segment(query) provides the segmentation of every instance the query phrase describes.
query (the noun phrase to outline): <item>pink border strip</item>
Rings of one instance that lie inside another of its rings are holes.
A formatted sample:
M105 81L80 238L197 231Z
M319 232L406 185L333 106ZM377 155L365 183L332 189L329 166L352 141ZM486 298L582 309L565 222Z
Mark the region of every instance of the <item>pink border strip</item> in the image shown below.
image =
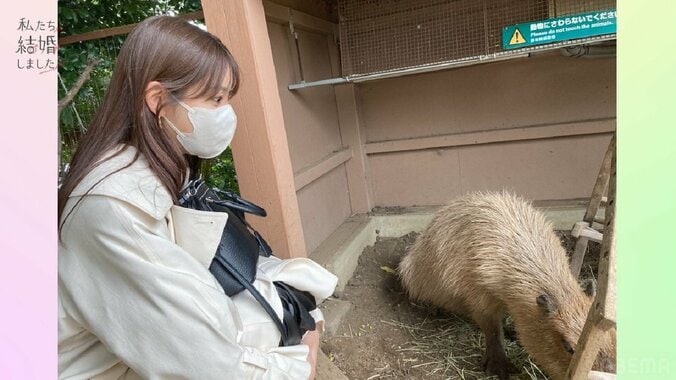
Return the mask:
M51 379L57 377L57 290L56 207L57 157L57 71L17 69L17 59L21 57L17 52L19 37L55 34L47 31L18 31L19 19L25 18L35 25L39 21L56 23L57 1L27 0L20 2L8 2L0 13L0 73L3 92L2 101L3 119L0 140L0 162L2 166L2 185L0 191L0 311L0 379ZM44 62L49 57L44 54L34 54ZM56 54L50 57L56 62Z

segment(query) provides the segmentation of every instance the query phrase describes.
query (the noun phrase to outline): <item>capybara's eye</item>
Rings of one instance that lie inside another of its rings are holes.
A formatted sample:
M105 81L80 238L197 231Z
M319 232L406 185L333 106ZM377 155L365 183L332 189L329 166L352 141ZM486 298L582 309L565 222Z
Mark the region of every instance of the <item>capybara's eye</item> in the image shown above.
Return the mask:
M566 352L571 353L569 354L574 354L574 350L570 344L564 339L561 340L562 344Z

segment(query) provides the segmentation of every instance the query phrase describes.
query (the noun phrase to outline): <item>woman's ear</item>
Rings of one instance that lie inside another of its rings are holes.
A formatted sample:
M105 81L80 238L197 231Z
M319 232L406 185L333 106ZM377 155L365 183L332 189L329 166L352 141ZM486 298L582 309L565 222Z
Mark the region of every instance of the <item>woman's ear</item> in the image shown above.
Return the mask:
M164 90L163 86L157 81L152 81L147 84L145 89L144 98L146 104L151 112L155 115L158 105L160 104Z

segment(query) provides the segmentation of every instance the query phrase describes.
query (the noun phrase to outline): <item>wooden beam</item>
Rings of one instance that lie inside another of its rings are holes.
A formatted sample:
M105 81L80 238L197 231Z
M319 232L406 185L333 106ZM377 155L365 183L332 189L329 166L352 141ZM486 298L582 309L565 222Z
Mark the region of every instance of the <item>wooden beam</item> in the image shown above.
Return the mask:
M580 337L574 354L567 372L566 379L579 380L587 380L591 369L600 349L604 337L614 325L606 320L592 307L589 314Z
M616 137L613 135L602 162L597 179L593 189L589 205L584 216L583 220L590 224L593 222L601 203L602 198L607 189L610 175L611 165L610 161L614 153L616 144Z
M297 29L330 35L334 35L337 31L338 25L317 17L271 2L272 1L263 0L266 17L269 21L288 26L290 17L292 14L294 25Z
M577 238L576 241L570 263L571 272L575 278L579 277L580 272L583 264L583 260L587 250L589 240L584 238Z
M352 150L349 147L333 153L323 159L318 163L302 169L295 175L295 189L298 191L306 186L334 169L352 158L353 154Z
M513 141L519 141L548 138L594 134L614 132L617 119L601 119L597 120L584 121L551 125L525 127L444 135L420 138L393 140L388 141L367 143L365 149L367 154L387 153L394 152L453 147L458 146L473 145Z
M611 333L616 327L615 300L616 296L615 285L615 239L614 235L615 225L616 169L616 159L614 139L611 143L609 169L609 181L608 202L605 213L605 221L603 239L599 261L599 284L598 291L591 308L574 354L568 369L566 378L576 380L589 379L590 371L596 358L605 334Z
M590 371L588 380L613 380L617 379L615 374L597 371Z
M374 206L373 188L370 183L371 174L365 146L366 134L360 111L359 93L356 85L351 84L340 86L334 86L334 92L338 108L338 114L342 144L353 148L354 153L352 159L346 163L346 170L352 214L369 212ZM335 62L332 66L335 72L339 70L338 56L334 57Z
M600 167L598 176L592 191L583 220L588 226L592 226L597 219L596 215L604 199L603 193L607 190L611 168L611 160L615 151L616 143L616 135L613 134ZM578 238L571 258L570 268L572 273L575 277L579 277L584 257L587 250L587 239L582 238ZM605 221L600 222L602 225Z
M603 317L614 324L616 323L616 309L615 305L616 295L616 270L615 227L616 189L616 163L615 144L612 142L613 150L609 175L608 198L608 202L605 213L604 238L601 247L598 278L599 285L596 300L596 308Z
M239 91L231 102L238 116L238 129L232 143L233 156L240 190L243 196L263 206L268 212L267 218L251 218L250 223L263 234L272 247L276 255L283 258L307 256L284 121L264 9L262 0L202 0L202 6L208 30L223 42L233 54L240 68L241 84Z
M63 37L58 39L58 45L62 46L79 42L99 39L112 36L128 34L139 23L135 23L116 27L108 28L80 34ZM202 10L180 15L178 17L190 20L200 20L204 18Z

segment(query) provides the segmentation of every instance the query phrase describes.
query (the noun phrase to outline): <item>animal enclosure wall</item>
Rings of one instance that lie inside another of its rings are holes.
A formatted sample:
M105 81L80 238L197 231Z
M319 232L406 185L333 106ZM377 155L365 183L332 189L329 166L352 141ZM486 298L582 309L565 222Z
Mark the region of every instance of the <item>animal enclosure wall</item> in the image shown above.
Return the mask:
M533 200L588 198L612 131L615 127L615 58L594 59L563 57L558 51L532 57L454 69L344 85L310 87L295 91L288 90L289 84L300 82L299 56L305 82L338 77L346 71L341 65L337 24L327 18L307 17L302 12L264 1L272 50L307 251L312 252L352 214L369 211L372 206L438 205L457 195L473 190L511 189ZM292 18L298 37L298 46L288 24ZM351 181L355 178L365 181L365 188L356 187ZM358 197L367 198L368 209L356 203ZM566 3L558 0L558 15ZM379 55L376 48L370 54ZM555 12L548 5L547 12Z
M289 9L272 3L265 3L268 29L283 111L292 165L296 181L296 189L307 250L311 252L343 222L351 213L345 168L344 164L340 163L318 178L303 181L303 174L326 161L334 153L343 150L335 93L333 88L329 86L310 88L301 92L290 92L287 85L299 81L298 52L306 80L317 80L339 75L338 49L334 36L334 29L337 25L327 21L304 16L301 12L295 12L295 29L298 34L298 50L290 33L289 20Z
M377 206L438 205L466 191L508 188L534 200L589 198L606 146L615 127L615 59L584 59L553 56L523 59L364 83L359 85L360 102L367 139L366 149L371 169L371 180Z

